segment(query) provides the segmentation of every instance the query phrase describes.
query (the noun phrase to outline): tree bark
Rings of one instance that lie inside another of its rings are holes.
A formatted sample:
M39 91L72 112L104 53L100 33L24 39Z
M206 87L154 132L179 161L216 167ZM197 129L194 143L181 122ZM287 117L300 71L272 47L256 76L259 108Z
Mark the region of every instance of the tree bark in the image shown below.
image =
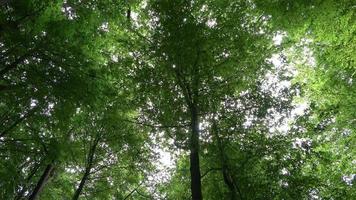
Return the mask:
M181 89L183 93L184 98L189 109L191 118L190 120L191 126L191 134L189 142L190 142L189 146L190 150L190 163L191 185L192 200L202 200L203 198L201 188L201 175L200 171L199 150L200 149L199 145L199 117L198 110L199 88L200 82L198 62L199 62L200 54L199 48L197 48L197 53L195 61L193 64L191 74L192 72L191 84L185 79L180 70L180 67L176 67L174 70L176 77L177 82Z
M196 106L192 105L194 106L191 106L191 128L190 149L190 165L191 181L191 185L192 199L195 200L202 200L201 183L200 163L199 158L199 123L198 114Z
M241 200L243 199L241 193L238 186L235 182L233 177L230 171L228 163L228 159L225 154L223 145L221 139L218 134L218 132L215 121L214 120L212 127L213 130L212 131L216 138L216 139L218 146L221 162L222 167L221 169L223 176L224 182L227 186L229 188L230 194L230 199L233 200L237 200L239 196L239 199Z
M80 195L81 194L86 182L88 179L90 175L91 170L93 166L93 164L96 148L99 142L101 136L97 135L89 151L87 159L87 163L86 166L85 171L82 177L79 185L75 192L73 197L72 200L78 200Z
M74 196L73 196L72 200L78 200L81 193L84 187L85 183L87 180L90 174L90 168L89 171L87 167L84 174L85 175L83 175L80 183L76 191L75 192Z
M44 172L38 182L35 188L29 197L29 200L33 200L37 199L39 195L42 191L45 185L48 181L49 179L53 174L54 169L54 165L53 162L49 164L48 164Z
M233 200L237 200L237 195L236 195L238 192L237 188L234 182L232 177L229 172L226 165L225 167L223 163L222 174L223 172L224 183L226 184L230 191L230 199Z
M23 198L24 194L28 187L28 185L27 187L28 183L36 173L38 169L40 166L39 162L38 164L36 164L26 179L24 185L23 183L23 188L18 192L15 198L15 200L19 200Z

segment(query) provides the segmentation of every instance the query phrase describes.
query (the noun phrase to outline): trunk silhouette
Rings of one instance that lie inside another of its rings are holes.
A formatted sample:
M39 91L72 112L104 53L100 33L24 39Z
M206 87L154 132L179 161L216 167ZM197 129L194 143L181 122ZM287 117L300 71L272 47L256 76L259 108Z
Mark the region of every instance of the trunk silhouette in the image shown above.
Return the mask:
M33 177L36 173L40 166L39 162L38 164L36 164L31 172L26 179L26 181L23 186L23 187L17 194L15 198L15 200L18 200L22 199L25 193L28 188L28 183Z
M191 111L191 128L190 149L190 163L191 183L192 199L195 200L202 200L201 183L200 163L199 158L199 126L198 115L196 106L192 106Z
M212 127L212 131L216 139L218 146L221 162L222 168L221 168L223 176L224 182L229 189L230 193L230 199L232 200L236 200L238 199L243 200L241 192L237 184L236 184L232 174L231 174L228 163L228 159L225 154L223 145L220 136L219 138L217 127L215 122L214 120Z
M45 185L48 182L49 178L53 175L54 169L54 165L52 160L52 163L48 164L45 169L45 170L42 175L33 191L29 197L29 200L33 200L37 199L40 194L42 191Z
M79 185L75 192L73 197L72 200L78 200L80 195L81 194L86 182L88 179L90 175L90 172L93 166L94 156L95 156L96 148L99 142L101 136L97 135L90 149L87 157L87 161L85 171L82 177Z
M200 149L199 145L199 108L199 96L200 74L198 65L200 57L200 51L199 44L196 44L197 48L197 54L194 62L192 66L192 75L190 84L181 71L181 67L177 66L174 70L176 76L176 80L182 91L186 104L189 109L191 130L190 129L191 134L189 139L190 159L191 188L192 198L194 200L202 200L203 198L201 188L201 175L200 171L199 150Z
M75 192L74 196L73 196L72 200L77 200L79 197L84 187L85 183L87 180L90 174L90 168L89 171L87 167L84 174L85 175L83 175L80 183L76 191Z
M241 200L242 200L242 198L238 188L233 179L233 178L230 173L226 165L223 165L222 171L224 180L224 182L228 187L230 191L231 199L232 200L238 200L237 195L238 193Z

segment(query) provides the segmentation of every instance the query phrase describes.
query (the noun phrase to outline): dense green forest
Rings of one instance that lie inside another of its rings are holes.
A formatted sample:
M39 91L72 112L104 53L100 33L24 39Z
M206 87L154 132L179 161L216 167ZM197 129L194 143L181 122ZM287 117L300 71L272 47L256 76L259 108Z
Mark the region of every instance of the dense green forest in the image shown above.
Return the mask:
M356 198L356 51L356 0L40 0L0 0L0 200L75 200L79 199L98 200L164 200L219 200L223 199L232 200L351 200Z

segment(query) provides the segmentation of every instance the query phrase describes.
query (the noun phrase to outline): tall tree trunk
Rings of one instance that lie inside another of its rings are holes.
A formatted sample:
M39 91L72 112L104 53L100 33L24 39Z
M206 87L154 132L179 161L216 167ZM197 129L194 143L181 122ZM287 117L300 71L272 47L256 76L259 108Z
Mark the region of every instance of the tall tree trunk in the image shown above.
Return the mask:
M53 160L52 163L48 164L44 172L38 182L35 188L29 197L29 200L33 200L37 199L39 195L42 191L45 185L48 181L51 176L53 175L54 167Z
M190 163L191 185L192 200L201 200L203 199L201 187L201 175L200 171L199 150L200 149L199 145L199 119L198 110L199 88L199 80L200 82L199 72L198 61L199 63L200 51L197 47L197 53L195 61L193 65L192 74L193 76L191 85L187 82L179 69L181 68L177 66L174 70L176 77L177 82L181 89L186 102L186 104L189 108L190 113L191 131L190 142L189 146L190 150Z
M214 120L212 127L212 131L216 139L218 146L221 162L222 167L222 171L224 182L227 186L229 188L230 194L230 199L233 200L237 200L239 196L239 198L240 200L244 199L242 197L241 191L240 191L238 186L235 182L233 177L230 171L228 163L228 159L225 154L223 145L220 136L219 138L217 127L215 122Z
M90 172L93 166L93 163L96 150L98 144L100 139L100 135L98 133L95 138L91 147L88 154L87 158L85 171L82 177L79 185L75 192L73 197L72 200L78 200L80 195L81 194L86 182L88 179L90 175Z
M233 179L228 170L227 165L226 167L223 163L222 171L224 180L225 185L226 184L230 191L230 199L233 200L237 200L237 196L238 190L235 184Z
M194 105L192 106L191 107L191 128L190 149L190 165L191 181L191 185L192 199L195 200L202 200L201 181L200 165L199 158L199 124L197 107Z
M73 196L72 200L78 200L81 193L84 187L85 183L87 180L90 174L90 168L89 171L87 167L84 174L85 175L83 175L80 183L76 191L75 192L74 196Z
M33 177L36 173L39 167L40 167L40 163L37 163L32 170L26 179L21 190L18 192L15 198L15 200L19 200L23 198L24 194L28 187L28 183Z

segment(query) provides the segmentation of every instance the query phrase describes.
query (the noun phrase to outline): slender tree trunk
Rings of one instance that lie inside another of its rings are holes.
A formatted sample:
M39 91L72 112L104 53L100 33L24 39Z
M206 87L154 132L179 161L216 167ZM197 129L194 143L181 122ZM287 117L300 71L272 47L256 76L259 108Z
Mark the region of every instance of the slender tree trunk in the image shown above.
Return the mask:
M81 181L76 191L75 192L74 196L73 196L72 200L78 200L81 193L88 178L90 174L90 168L89 171L87 167L86 170L83 176L82 177Z
M238 199L243 200L242 194L232 175L226 165L223 169L223 175L225 184L229 187L231 198L231 200L236 200Z
M230 199L233 200L237 200L237 196L238 190L234 182L232 177L229 172L226 165L225 167L223 163L222 174L223 172L224 183L226 184L230 191Z
M42 191L45 185L48 181L49 179L53 174L54 169L54 165L53 162L49 164L48 164L44 172L38 182L35 188L29 197L29 200L33 200L37 199L39 195Z
M195 200L202 200L201 181L200 165L199 156L199 125L198 114L196 106L192 105L194 106L191 106L191 128L190 149L190 165L191 181L191 185L192 199Z
M40 166L39 162L38 164L36 164L31 172L26 179L24 185L23 183L23 188L18 192L15 198L15 200L20 200L23 196L28 187L28 185L27 187L28 183L36 173L38 169Z
M80 195L81 194L86 182L88 179L90 175L91 170L93 166L94 156L95 156L96 148L99 142L100 138L99 133L94 140L94 141L90 149L87 157L87 161L85 171L82 177L79 185L75 192L73 197L72 200L78 200Z
M37 106L34 108L33 108L30 110L23 116L18 119L6 129L0 133L0 137L4 137L7 134L19 124L24 120L30 117L35 114L35 111L38 110L39 107Z
M228 159L225 154L223 145L221 140L218 134L218 132L215 121L214 123L213 121L212 130L213 134L215 135L218 146L221 162L222 167L222 171L224 182L227 186L229 188L230 194L230 199L233 200L237 200L239 196L239 199L241 200L243 199L241 193L238 186L235 182L233 177L230 172L228 164Z
M200 171L199 150L200 149L199 145L199 120L198 109L199 87L199 80L200 82L199 72L198 61L199 63L200 51L198 47L197 52L196 59L193 65L192 74L193 76L191 85L187 82L179 69L180 67L175 68L176 79L178 84L181 88L187 105L189 108L191 119L190 118L191 126L191 132L189 148L190 148L190 163L191 185L192 200L201 200L203 199L201 187L201 175Z
M5 78L3 76L10 71L14 69L22 62L29 56L30 52L27 53L19 57L12 63L8 65L4 65L6 66L0 70L0 79L1 79Z

